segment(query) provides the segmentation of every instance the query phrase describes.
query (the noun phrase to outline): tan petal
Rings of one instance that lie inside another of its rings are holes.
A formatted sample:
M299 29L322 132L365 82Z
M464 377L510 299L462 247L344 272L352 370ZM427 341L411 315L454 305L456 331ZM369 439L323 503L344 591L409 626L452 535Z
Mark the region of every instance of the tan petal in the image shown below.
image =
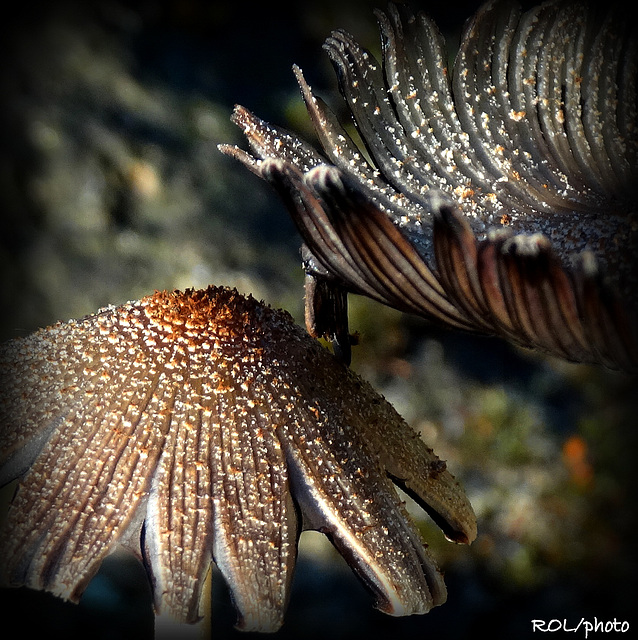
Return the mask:
M327 534L361 579L373 592L381 609L395 615L422 613L445 601L445 587L438 568L405 510L390 478L395 479L421 500L451 537L466 543L476 536L476 520L462 489L440 462L405 424L397 413L363 382L316 344L300 344L298 337L289 335L278 344L275 333L269 347L281 357L285 354L289 366L281 372L277 383L271 382L273 396L287 402L289 417L281 423L281 440L289 465L293 494L303 513L305 526L317 529ZM341 402L329 401L337 394ZM407 459L415 454L413 463Z
M156 322L171 328L173 349L182 354L173 359L178 368L182 361L188 372L172 408L172 428L152 484L146 521L146 559L154 579L155 597L158 609L179 619L196 621L202 582L212 556L227 581L240 616L240 626L247 630L273 631L282 625L296 553L297 523L288 484L284 457L274 430L280 419L275 401L264 393L260 378L265 375L261 344L263 329L258 305L230 291L210 289L204 292L158 294L146 302L146 313Z
M24 338L14 340L0 346L0 449L0 464L6 477L0 478L0 485L26 471L53 432L86 394L91 395L103 387L106 382L97 371L101 355L94 346L99 334L90 324L71 320L69 323L60 323ZM88 333L89 341L83 339Z
M72 331L81 349L77 359L61 359L55 364L74 371L76 383L67 397L65 388L56 387L51 399L59 402L61 420L53 416L56 428L19 487L3 532L2 544L8 582L46 589L65 598L77 599L102 560L130 527L140 524L139 509L145 501L151 476L159 457L170 422L170 409L174 400L174 386L165 384L168 376L161 363L151 362L144 349L131 349L128 332L134 330L135 316L108 310L73 327ZM79 371L78 360L90 352L87 365ZM44 361L41 368L48 371L50 362Z
M260 380L243 380L244 390L241 385L225 388L218 396L221 424L214 426L212 456L214 512L214 559L230 586L235 605L240 613L239 627L244 630L275 631L281 626L288 601L292 572L296 558L297 528L297 515L291 498L285 459L274 428L281 419L276 409L276 402L269 400L262 390Z
M477 530L476 518L471 505L463 489L447 468L446 464L426 445L418 434L397 415L390 405L372 403L373 410L364 411L361 419L366 421L366 438L378 453L385 471L395 483L403 489L423 507L451 541L466 544L470 543L476 538ZM388 428L388 424L393 424L392 428Z
M425 613L446 599L445 585L435 562L426 549L414 525L404 511L396 493L381 467L379 458L375 457L354 424L333 422L337 416L324 415L320 408L311 406L307 415L303 412L285 433L291 445L286 446L294 494L301 507L307 526L325 532L359 577L374 594L380 609L394 615Z
M210 465L212 423L211 416L215 406L213 395L206 387L204 376L208 372L204 370L200 374L193 372L180 389L171 410L171 427L151 484L144 525L144 559L152 579L156 611L179 621L194 622L200 616L199 604L204 579L212 560L212 494Z

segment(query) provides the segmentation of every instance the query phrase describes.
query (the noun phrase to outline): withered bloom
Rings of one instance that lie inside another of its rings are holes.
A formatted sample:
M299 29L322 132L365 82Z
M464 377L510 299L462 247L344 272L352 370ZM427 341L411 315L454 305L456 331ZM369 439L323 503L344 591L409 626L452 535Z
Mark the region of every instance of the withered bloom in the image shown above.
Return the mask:
M307 280L307 323L311 332L331 334L347 350L346 292L353 291L454 328L499 335L519 344L572 360L634 371L638 364L636 325L637 156L638 152L636 25L618 9L601 14L581 3L548 2L525 13L512 3L487 2L466 25L452 70L448 70L444 38L430 19L394 5L377 14L382 35L383 65L342 30L334 32L324 44L368 155L356 145L326 105L311 90L298 68L295 72L324 155L286 131L265 123L240 106L232 118L244 130L254 155L224 144L221 149L273 184L286 203L304 239Z
M438 458L382 397L294 324L291 317L226 288L211 288L203 291L163 292L74 321L60 323L3 345L0 351L0 481L21 478L0 538L3 583L47 590L66 599L77 600L103 560L120 544L130 548L141 558L148 571L158 612L189 622L198 619L202 583L213 559L229 584L244 629L273 631L282 624L302 526L325 532L374 595L381 610L396 615L423 613L447 599L443 579L394 487L395 482L428 511L450 539L467 544L477 535L474 515L463 491Z

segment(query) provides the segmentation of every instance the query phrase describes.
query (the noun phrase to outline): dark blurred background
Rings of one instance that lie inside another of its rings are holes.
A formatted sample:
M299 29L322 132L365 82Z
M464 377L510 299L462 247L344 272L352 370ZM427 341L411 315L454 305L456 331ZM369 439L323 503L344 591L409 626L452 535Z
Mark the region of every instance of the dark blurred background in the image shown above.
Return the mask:
M263 118L314 139L290 66L301 65L308 81L343 119L347 119L322 42L332 29L345 27L377 55L380 49L373 9L384 2L332 0L257 4L171 0L128 3L104 0L90 3L22 3L2 22L2 111L0 161L0 339L10 339L56 321L76 317L162 289L227 285L288 310L303 323L303 296L298 237L282 205L266 185L217 151L218 142L244 144L241 133L228 120L234 104L239 102ZM364 299L351 298L351 327L362 335L352 366L390 400L464 484L479 518L479 538L469 549L446 542L436 527L414 510L425 536L446 573L449 601L426 616L397 619L373 611L370 597L320 534L304 533L290 608L280 638L425 637L454 640L483 632L494 638L532 637L532 620L565 619L573 627L581 620L626 620L634 627L637 565L634 545L636 440L635 379L604 370L567 364L519 351L498 341L445 332ZM150 597L141 568L128 557L109 558L77 607L28 590L2 590L4 628L16 627L21 635L100 639L153 637ZM463 23L478 3L411 3L434 17L454 48ZM237 637L232 606L222 580L216 575L213 584L213 637Z

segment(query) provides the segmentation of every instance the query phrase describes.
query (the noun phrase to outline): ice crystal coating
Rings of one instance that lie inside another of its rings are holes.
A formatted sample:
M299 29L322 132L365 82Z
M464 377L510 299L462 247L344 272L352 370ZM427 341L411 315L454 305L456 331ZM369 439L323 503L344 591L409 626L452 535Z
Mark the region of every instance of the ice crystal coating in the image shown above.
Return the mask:
M465 494L444 465L384 399L291 321L291 317L228 289L210 287L204 291L162 292L76 320L57 324L0 347L0 480L21 478L0 538L3 583L46 590L67 599L77 600L103 560L120 544L131 548L143 561L150 576L157 611L184 622L197 621L203 580L213 559L230 586L243 630L273 631L283 623L302 525L325 532L376 597L378 607L394 615L423 613L446 600L444 580L393 486L396 482L428 510L450 539L467 544L476 536L476 520Z
M232 120L244 130L253 154L223 144L221 149L273 184L284 200L305 242L304 263L308 277L307 315L310 332L333 334L347 357L345 291L359 293L454 328L499 335L516 343L568 359L630 370L638 368L636 255L638 220L635 195L638 149L637 103L638 51L635 22L625 19L620 6L601 12L579 2L546 2L523 13L517 4L494 1L484 4L466 25L452 69L448 69L445 42L435 24L422 13L415 15L403 6L390 5L387 13L377 12L384 51L381 64L344 31L334 31L324 46L336 70L340 86L366 150L359 149L322 100L314 94L298 68L295 72L324 153L237 106ZM326 318L322 308L339 315Z

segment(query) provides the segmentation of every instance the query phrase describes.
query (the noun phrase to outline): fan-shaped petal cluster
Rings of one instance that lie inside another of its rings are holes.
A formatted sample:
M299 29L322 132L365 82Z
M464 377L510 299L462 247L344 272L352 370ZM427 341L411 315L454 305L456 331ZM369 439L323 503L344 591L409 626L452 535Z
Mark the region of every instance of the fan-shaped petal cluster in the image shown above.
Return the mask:
M365 150L357 145L296 69L303 96L323 149L322 155L289 133L260 120L243 107L237 107L232 119L244 130L254 155L224 144L221 148L274 185L290 210L305 243L304 263L308 274L308 325L312 332L333 334L346 351L345 291L353 291L452 327L496 335L570 360L601 363L614 368L635 369L638 365L636 278L637 213L635 195L638 149L637 100L638 71L636 27L618 8L601 13L581 3L547 2L524 13L516 4L494 1L486 3L466 25L452 70L448 70L444 39L430 18L390 4L387 14L378 12L383 48L382 65L343 30L334 32L324 43Z
M184 622L197 620L203 580L213 559L228 582L244 629L275 630L283 621L302 525L324 531L375 595L379 608L396 615L423 613L446 600L444 581L393 485L399 484L430 512L450 539L469 543L476 535L475 517L463 491L438 458L379 395L292 322L290 317L231 290L211 287L205 291L163 292L117 307L109 307L80 320L61 323L3 345L0 351L0 481L21 478L0 538L3 583L45 590L76 601L104 558L122 543L141 556L151 578L157 610Z

